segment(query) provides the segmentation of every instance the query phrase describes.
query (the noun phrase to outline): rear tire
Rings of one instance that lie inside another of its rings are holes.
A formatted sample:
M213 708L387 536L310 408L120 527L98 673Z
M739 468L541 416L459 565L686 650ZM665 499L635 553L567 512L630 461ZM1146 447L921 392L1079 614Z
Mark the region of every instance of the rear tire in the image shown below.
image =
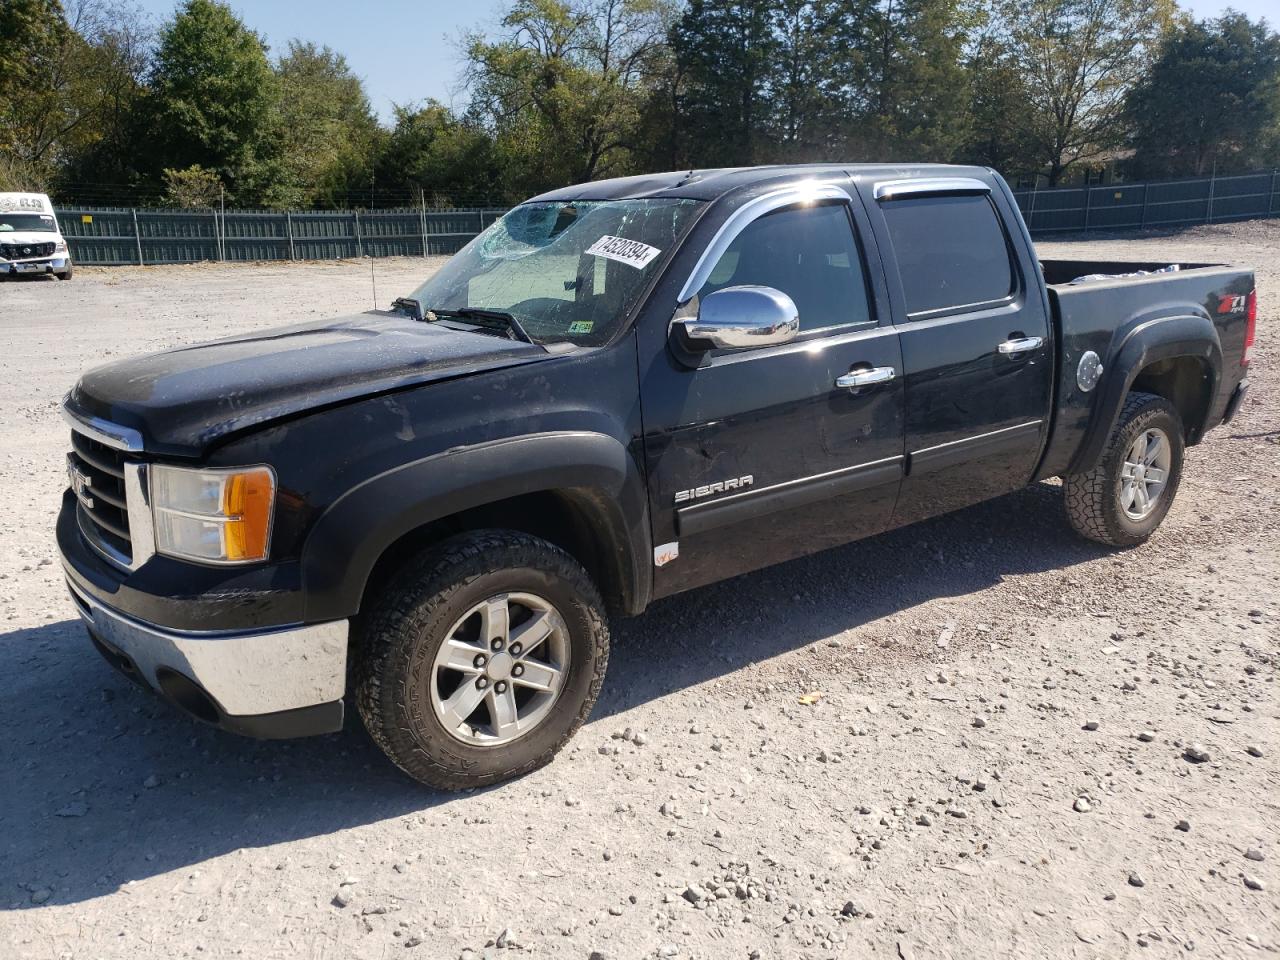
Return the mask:
M1112 546L1131 546L1144 542L1157 529L1172 505L1180 480L1184 456L1184 428L1178 411L1168 400L1153 394L1134 392L1126 400L1102 456L1092 471L1064 476L1064 493L1068 517L1075 530L1086 538Z
M584 569L568 553L537 537L509 531L493 530L458 535L419 555L382 591L369 616L356 669L356 704L370 736L401 770L422 783L450 791L483 786L527 773L549 762L584 722L598 697L608 662L609 638L602 598Z

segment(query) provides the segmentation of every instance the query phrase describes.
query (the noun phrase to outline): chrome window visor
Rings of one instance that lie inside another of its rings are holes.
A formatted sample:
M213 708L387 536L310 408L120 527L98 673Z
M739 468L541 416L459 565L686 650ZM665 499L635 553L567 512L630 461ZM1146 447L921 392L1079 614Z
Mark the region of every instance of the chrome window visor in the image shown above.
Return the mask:
M973 178L960 178L924 178L902 179L877 182L874 186L873 192L876 200L890 200L930 194L955 193L990 193L990 187L981 181Z
M734 211L722 225L705 249L680 292L678 300L684 304L700 290L732 241L751 223L765 214L790 205L833 200L851 204L852 198L846 190L829 183L804 183L793 185L752 199Z
M67 405L70 395L64 398L61 412L63 417L73 429L91 439L110 447L129 452L142 452L144 448L141 434L135 430L94 417L85 416L72 411Z

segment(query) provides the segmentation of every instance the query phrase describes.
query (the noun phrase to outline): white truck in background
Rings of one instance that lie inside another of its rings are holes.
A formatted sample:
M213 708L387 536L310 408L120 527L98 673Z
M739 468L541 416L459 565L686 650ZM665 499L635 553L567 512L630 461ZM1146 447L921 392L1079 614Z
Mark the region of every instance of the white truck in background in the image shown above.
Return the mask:
M0 193L0 277L31 273L51 273L63 280L70 280L74 271L66 242L61 233L51 201L44 193Z

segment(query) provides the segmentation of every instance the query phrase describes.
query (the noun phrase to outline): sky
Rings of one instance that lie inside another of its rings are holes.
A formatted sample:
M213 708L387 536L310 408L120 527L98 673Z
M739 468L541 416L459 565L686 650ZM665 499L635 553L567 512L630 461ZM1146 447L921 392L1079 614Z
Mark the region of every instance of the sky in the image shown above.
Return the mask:
M231 0L231 4L247 25L265 37L273 55L282 52L293 37L328 45L345 55L354 73L362 77L374 108L384 120L390 118L392 103L418 102L432 97L450 106L464 106L466 94L460 89L461 61L458 40L462 34L478 29L495 29L508 3L501 0L262 0ZM1229 5L1255 19L1267 16L1273 28L1280 28L1280 0L1182 0L1181 5L1198 17L1216 17ZM138 0L140 6L159 22L170 17L177 0Z

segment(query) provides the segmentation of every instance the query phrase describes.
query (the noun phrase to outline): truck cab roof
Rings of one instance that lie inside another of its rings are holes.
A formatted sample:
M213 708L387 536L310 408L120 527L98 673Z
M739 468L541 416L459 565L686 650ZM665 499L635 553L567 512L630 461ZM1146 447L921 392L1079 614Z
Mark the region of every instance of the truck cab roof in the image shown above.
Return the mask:
M970 176L988 181L992 173L985 167L939 164L916 164L824 163L819 164L771 165L747 167L696 169L609 179L559 188L534 197L528 202L560 202L576 200L606 200L674 198L712 201L738 190L766 185L784 186L791 183L845 173L852 177L892 180L945 176Z

